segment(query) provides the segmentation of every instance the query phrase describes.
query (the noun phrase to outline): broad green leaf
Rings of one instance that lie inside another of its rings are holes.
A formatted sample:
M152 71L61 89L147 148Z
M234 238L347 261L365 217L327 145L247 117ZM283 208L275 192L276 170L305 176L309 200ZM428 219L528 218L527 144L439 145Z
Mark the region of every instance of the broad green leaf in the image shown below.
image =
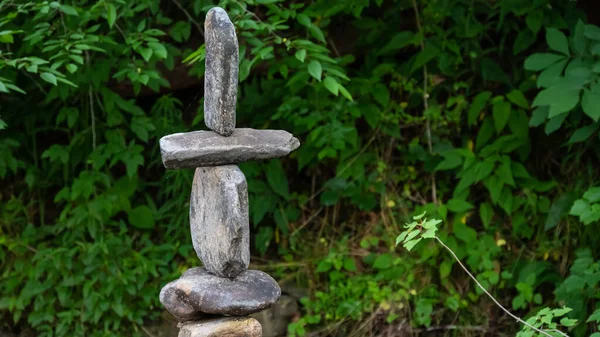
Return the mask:
M584 113L594 120L597 123L600 118L600 94L594 93L588 89L584 89L583 97L582 98L581 103Z
M145 61L149 61L152 56L153 52L153 50L149 48L144 48L142 47L138 49L138 53L142 56Z
M502 180L504 184L514 187L515 187L515 184L510 164L510 162L503 162L498 168L496 173L501 180Z
M537 34L542 26L543 22L544 16L543 10L539 9L535 9L537 10L530 11L526 19L526 23L529 29L535 34Z
M587 40L585 37L585 24L579 19L575 27L575 30L572 36L572 47L574 52L579 56L584 56L586 49Z
M462 158L460 154L454 151L447 151L442 153L444 160L439 163L436 167L435 170L437 171L448 170L456 168L462 164Z
M586 323L595 322L600 323L600 309L598 309L587 319Z
M536 41L536 37L531 31L527 30L520 30L514 42L513 47L513 55L516 55L526 50Z
M600 202L600 187L591 187L584 193L583 198L587 200L592 203Z
M303 13L297 15L297 19L299 23L308 28L310 28L311 25L312 27L312 23L309 17L305 14L301 14Z
M493 175L484 180L484 184L490 193L491 198L493 203L497 204L498 201L504 185L503 180L496 176L497 175Z
M325 87L326 88L332 93L337 96L338 96L339 92L339 86L337 81L335 78L328 76L324 79L323 83Z
M135 208L128 212L128 220L130 224L137 228L144 229L150 229L154 227L155 223L155 218L154 213L147 205L143 205Z
M591 135L597 131L600 126L600 124L598 123L594 123L580 128L575 131L568 141L568 144L571 144L586 141Z
M485 118L481 127L478 132L476 139L476 149L481 149L490 139L494 134L494 122L492 117L488 117L486 118Z
M381 55L389 52L396 51L405 47L409 45L413 42L414 37L414 33L410 31L403 31L396 34L382 49L378 51L377 55Z
M51 73L47 72L44 72L40 74L41 79L56 86L57 84L57 79L55 75Z
M78 14L75 8L71 6L63 4L61 4L59 8L60 11L68 15L74 16L78 16Z
M271 160L268 164L266 170L267 181L272 190L287 200L289 199L289 188L288 181L282 166L281 161L277 160Z
M478 182L485 179L490 175L493 170L495 166L495 162L487 159L477 164L476 165L476 170L475 175L476 173L475 181Z
M466 201L458 199L452 199L447 202L447 206L450 211L457 213L463 213L473 208L474 206L470 203Z
M571 193L566 194L562 195L553 202L548 213L544 226L544 230L549 230L557 226L562 218L566 213L573 202L573 197Z
M7 88L4 83L0 80L0 92L9 93L9 92Z
M386 85L382 83L378 83L373 87L372 88L372 93L374 98L381 106L385 108L388 104L390 99L390 93Z
M492 219L494 214L492 206L489 203L485 202L480 205L479 210L480 218L485 228L489 228Z
M580 90L568 90L558 87L552 87L541 91L536 97L532 105L533 107L544 106L549 106L550 108L548 117L551 118L572 110L579 102L580 97L579 96Z
M320 62L315 60L312 60L308 65L308 71L310 75L319 81L321 81L322 71L322 67Z
M521 91L517 90L513 90L508 94L506 96L509 101L518 106L527 109L529 108L529 103L528 101Z
M492 93L488 91L486 91L477 95L473 100L469 108L468 113L468 124L471 125L475 124L479 115L481 111L485 106L487 102L491 97Z
M588 25L585 25L584 35L588 38L594 40L600 40L600 28L597 26L590 24L586 24Z
M569 113L564 113L557 116L550 118L545 127L545 133L548 135L558 130L566 118L568 114Z
M70 73L75 73L77 71L78 67L77 65L71 63L67 65L66 68Z
M567 64L566 60L557 63L549 67L541 72L538 78L537 83L538 88L548 88L554 85L560 79L564 69Z
M295 54L295 56L299 61L304 62L306 56L306 52L307 53L305 49L299 49Z
M554 50L562 53L566 55L566 56L570 56L569 46L567 38L564 33L554 28L548 28L546 31L546 39L548 44L550 48Z
M376 269L388 269L392 266L394 258L392 254L388 253L386 253L378 256L374 262L372 267Z
M493 114L495 128L498 133L500 133L506 125L510 116L511 108L510 102L502 101L497 101L493 106L493 110L492 114Z
M416 245L417 244L423 239L420 238L418 239L412 240L405 243L404 246L408 251L411 251Z
M525 62L525 70L538 71L545 69L554 64L566 58L565 56L561 55L546 53L536 53L527 58Z
M411 73L421 68L436 57L439 54L440 50L436 47L430 44L426 44L424 49L417 55L411 69Z
M116 20L117 16L116 8L113 4L109 3L108 5L107 3L107 21L109 25L110 28L112 28Z

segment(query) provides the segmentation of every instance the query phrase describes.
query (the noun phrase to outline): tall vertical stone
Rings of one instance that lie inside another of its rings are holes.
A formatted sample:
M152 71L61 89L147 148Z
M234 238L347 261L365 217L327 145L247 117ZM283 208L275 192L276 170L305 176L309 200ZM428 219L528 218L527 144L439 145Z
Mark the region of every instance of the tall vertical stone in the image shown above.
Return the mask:
M207 14L205 22L205 33L206 55L205 60L204 117L206 126L224 137L232 134L235 128L239 56L239 48L234 26L226 13L222 8L214 7Z
M196 169L194 177L190 202L190 221L192 240L195 251L208 271L222 277L233 278L248 268L250 258L249 245L249 216L247 186L245 177L241 170L235 165L211 167L200 167Z

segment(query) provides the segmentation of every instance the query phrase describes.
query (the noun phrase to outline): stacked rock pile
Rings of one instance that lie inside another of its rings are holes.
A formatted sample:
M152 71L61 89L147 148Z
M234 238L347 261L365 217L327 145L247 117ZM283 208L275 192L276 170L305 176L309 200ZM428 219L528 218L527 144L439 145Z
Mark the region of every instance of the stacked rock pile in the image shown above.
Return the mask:
M286 131L272 130L235 129L239 55L238 43L234 27L227 14L222 8L215 7L208 12L205 22L206 59L204 117L206 126L213 131L198 131L168 135L160 139L160 148L164 166L169 169L195 168L190 204L190 222L193 245L198 257L203 261L203 268L193 268L184 272L180 278L164 286L160 293L160 300L167 310L180 321L180 337L238 336L261 337L261 327L257 321L245 316L265 309L276 303L282 292L276 281L267 274L257 270L248 270L250 257L248 196L245 176L236 164L244 161L282 157L299 147L299 141ZM227 316L207 320L210 315Z

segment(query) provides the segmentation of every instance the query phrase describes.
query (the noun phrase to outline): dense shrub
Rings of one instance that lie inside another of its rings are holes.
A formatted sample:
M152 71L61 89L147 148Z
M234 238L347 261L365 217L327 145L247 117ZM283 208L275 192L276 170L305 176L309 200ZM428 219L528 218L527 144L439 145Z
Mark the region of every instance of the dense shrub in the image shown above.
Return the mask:
M289 327L291 335L302 335L309 329L332 335L368 335L392 326L404 329L453 325L476 326L490 333L515 331L519 328L492 305L435 245L420 244L413 256L394 251L394 239L406 219L422 210L445 221L439 234L490 291L522 316L533 315L542 307L570 306L570 317L579 319L573 335L597 331L600 272L598 224L600 209L598 188L598 127L600 95L597 83L600 28L588 23L579 3L566 0L416 0L378 1L355 0L299 2L272 0L221 1L237 27L241 51L238 126L287 129L301 139L302 147L287 159L240 165L248 178L255 264L280 278L309 288L311 295L302 300L303 316ZM162 315L157 293L162 285L198 263L189 238L187 211L192 171L164 171L156 140L170 133L202 128L203 18L213 1L92 1L3 1L0 9L0 328L18 332L30 326L40 336L142 335L142 326Z

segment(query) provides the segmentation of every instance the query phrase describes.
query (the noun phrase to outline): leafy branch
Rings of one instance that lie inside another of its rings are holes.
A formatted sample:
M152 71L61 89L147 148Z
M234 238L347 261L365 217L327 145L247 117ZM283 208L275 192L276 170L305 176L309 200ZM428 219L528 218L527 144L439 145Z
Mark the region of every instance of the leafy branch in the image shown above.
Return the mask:
M537 319L540 321L540 327L544 323L551 324L552 317L559 317L572 310L568 308L556 309L560 312L549 311L545 317L549 317L551 320L542 320L540 316L545 309L536 316L527 321L525 321L512 313L497 301L465 266L451 248L450 248L435 234L438 230L437 226L442 220L433 219L429 220L424 218L425 212L421 214L413 217L413 222L405 225L406 230L399 235L396 240L396 247L400 244L409 251L413 249L422 239L434 239L449 252L467 274L488 297L503 311L518 322L522 324L527 328L549 337L556 337L547 332L533 325ZM573 326L578 321L565 318L560 323L565 326ZM568 337L568 335L555 329L553 325L549 331ZM522 332L527 334L527 331Z

